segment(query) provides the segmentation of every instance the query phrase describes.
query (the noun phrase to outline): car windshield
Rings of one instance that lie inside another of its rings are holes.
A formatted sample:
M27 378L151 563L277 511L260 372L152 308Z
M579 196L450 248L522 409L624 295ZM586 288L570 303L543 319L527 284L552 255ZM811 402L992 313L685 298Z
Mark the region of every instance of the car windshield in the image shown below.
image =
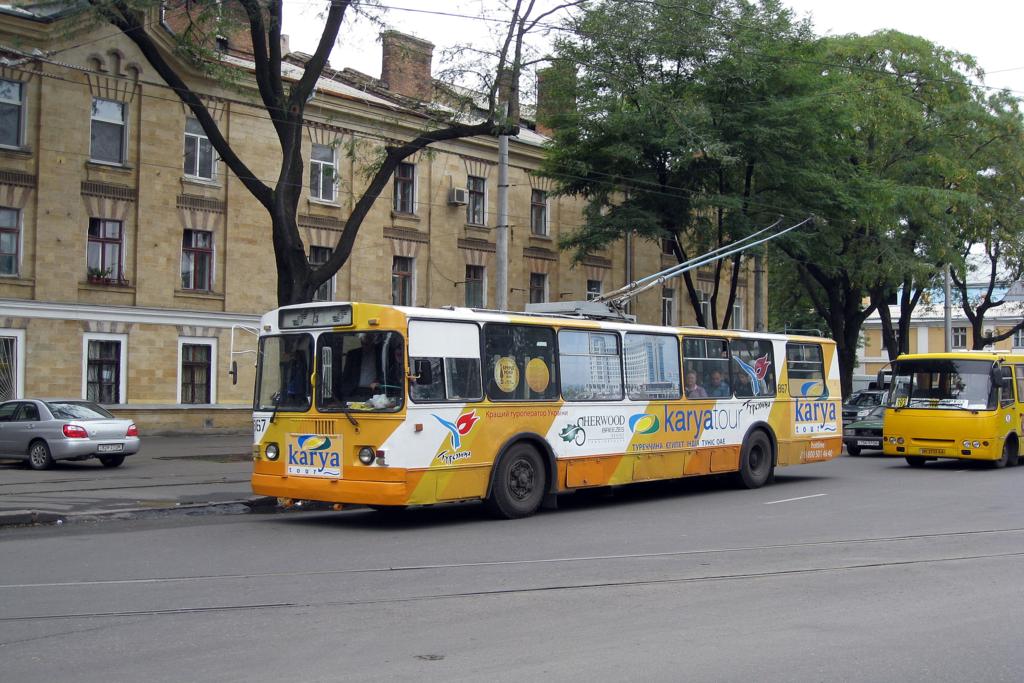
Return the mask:
M85 401L60 401L58 402L47 402L46 406L53 415L55 419L75 419L79 420L100 419L108 419L116 417L100 406L94 403Z
M307 411L311 405L310 359L312 358L312 337L308 334L267 336L260 340L254 410Z
M991 381L991 361L947 359L915 359L897 362L893 370L892 383L885 404L895 408L984 410L995 408L997 392Z
M327 333L319 336L317 357L319 381L317 403L320 410L325 412L362 411L395 411L403 404L406 377L404 343L402 336L394 332L350 332L346 333Z
M875 420L884 418L886 407L884 405L873 408L864 419L870 419Z
M879 405L882 401L883 395L882 393L876 393L861 393L854 397L851 402L853 405L866 407Z

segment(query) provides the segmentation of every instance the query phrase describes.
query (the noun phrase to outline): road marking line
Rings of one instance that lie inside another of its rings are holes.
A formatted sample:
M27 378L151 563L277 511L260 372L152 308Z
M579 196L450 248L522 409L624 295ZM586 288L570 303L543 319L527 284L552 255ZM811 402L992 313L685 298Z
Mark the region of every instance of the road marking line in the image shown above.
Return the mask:
M781 500L766 502L763 504L768 505L779 503L782 503L795 501L825 496L828 494L821 493L817 494L799 497Z

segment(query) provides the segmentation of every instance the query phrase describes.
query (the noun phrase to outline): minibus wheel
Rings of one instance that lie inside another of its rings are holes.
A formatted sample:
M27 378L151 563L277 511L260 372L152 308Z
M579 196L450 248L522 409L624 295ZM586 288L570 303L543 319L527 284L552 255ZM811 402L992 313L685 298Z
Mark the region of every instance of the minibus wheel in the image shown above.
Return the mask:
M740 456L740 467L737 478L738 483L742 486L749 489L759 488L767 483L772 475L773 467L773 451L771 441L763 431L758 430L752 433L743 445Z
M915 456L906 456L905 459L908 465L913 468L920 468L924 467L927 460L926 458Z
M998 469L1006 467L1008 465L1016 464L1017 456L1014 443L1011 439L1007 438L1004 444L1000 458L997 460L990 462L991 467Z
M490 495L485 501L485 506L490 513L500 518L511 519L525 517L534 513L542 501L546 488L546 472L540 455L534 447L527 443L520 442L512 445L500 457L495 467Z

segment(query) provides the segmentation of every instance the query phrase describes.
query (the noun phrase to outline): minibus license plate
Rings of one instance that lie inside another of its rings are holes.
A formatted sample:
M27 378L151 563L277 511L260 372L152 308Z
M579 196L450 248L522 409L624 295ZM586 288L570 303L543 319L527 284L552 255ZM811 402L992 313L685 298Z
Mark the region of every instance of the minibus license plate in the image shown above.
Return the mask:
M925 455L945 455L945 449L937 448L920 448L920 454Z

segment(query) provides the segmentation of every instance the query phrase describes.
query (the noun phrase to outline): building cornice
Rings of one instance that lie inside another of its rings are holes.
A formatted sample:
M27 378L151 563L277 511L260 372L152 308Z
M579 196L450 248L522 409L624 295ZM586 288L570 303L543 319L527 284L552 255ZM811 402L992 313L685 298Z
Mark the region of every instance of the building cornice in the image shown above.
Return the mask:
M259 327L260 315L215 312L194 310L153 308L130 306L45 302L22 300L0 299L0 317L18 317L38 319L119 322L139 324L203 326L228 329L235 325L242 325L255 328Z

